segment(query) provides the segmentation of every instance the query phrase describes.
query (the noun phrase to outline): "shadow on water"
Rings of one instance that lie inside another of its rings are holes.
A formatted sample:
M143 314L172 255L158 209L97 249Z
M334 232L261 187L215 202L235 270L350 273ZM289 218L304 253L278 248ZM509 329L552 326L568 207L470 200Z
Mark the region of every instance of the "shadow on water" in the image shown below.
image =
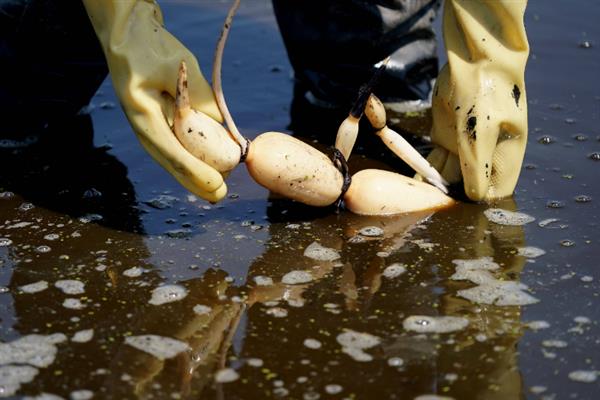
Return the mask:
M498 202L493 207L527 212L538 219L524 226L499 225L483 215L490 206L466 203L438 213L386 218L360 217L326 208L317 210L275 198L253 184L242 167L229 176L230 196L221 205L210 205L187 194L140 149L118 109L96 107L92 112L93 128L87 115L66 123L51 139L23 149L0 149L0 238L6 239L0 247L0 316L4 343L29 335L65 334L46 366L35 365L35 357L17 360L18 346L0 345L0 366L30 364L36 366L36 379L21 381L20 394L54 393L67 399L74 391L89 390L98 398L122 399L205 398L209 399L316 398L404 399L432 393L457 399L509 399L553 397L594 398L597 382L584 383L581 378L598 376L598 273L591 265L597 261L598 192L590 152L597 151L598 89L573 81L574 90L586 100L579 103L544 86L542 59L556 56L544 40L552 15L531 3L527 26L533 46L529 84L532 141L515 199ZM293 84L285 74L289 69L268 1L243 6L233 31L224 72L226 94L242 128L252 132L280 129L288 123ZM165 18L178 22L171 29L197 54L209 54L224 13L224 4L165 3ZM364 138L362 155L352 158L352 168L403 168L391 158L381 159L375 144ZM319 116L291 127L312 144L314 133L331 131ZM581 55L583 71L595 60L570 37L569 42L551 43L561 51ZM165 341L134 347L131 340L144 334L179 340L164 348ZM55 284L63 279L83 282L85 291L64 293ZM117 102L106 83L93 102ZM151 300L156 288L169 284L164 305ZM453 317L454 332L435 332L445 325L432 317ZM538 136L554 132L553 145L537 143ZM49 286L32 294L26 285L43 281ZM534 245L547 251L538 257L523 251ZM575 131L585 131L586 140L574 139ZM241 80L242 69L255 79ZM576 113L576 122L562 122ZM264 46L250 46L261 39Z

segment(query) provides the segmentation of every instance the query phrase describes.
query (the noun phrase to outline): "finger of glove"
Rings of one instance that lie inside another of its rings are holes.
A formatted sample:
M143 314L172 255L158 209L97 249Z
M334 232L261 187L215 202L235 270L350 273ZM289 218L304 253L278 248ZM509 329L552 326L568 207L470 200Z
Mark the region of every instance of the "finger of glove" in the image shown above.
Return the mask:
M155 103L155 107L150 107L147 113L137 113L128 116L142 144L149 154L174 176L184 187L206 200L216 202L222 199L226 194L227 188L220 173L188 152L175 137L162 115L159 104Z
M215 101L214 95L210 86L200 70L197 60L191 52L176 38L163 27L159 17L159 7L153 2L137 2L131 13L130 19L137 21L156 21L152 23L131 23L127 36L123 41L129 44L123 48L123 54L118 46L111 47L112 52L129 61L122 67L134 71L139 76L145 77L145 89L153 88L159 92L166 92L175 98L179 68L182 61L186 62L188 73L188 88L192 107L207 114L221 123L222 118Z

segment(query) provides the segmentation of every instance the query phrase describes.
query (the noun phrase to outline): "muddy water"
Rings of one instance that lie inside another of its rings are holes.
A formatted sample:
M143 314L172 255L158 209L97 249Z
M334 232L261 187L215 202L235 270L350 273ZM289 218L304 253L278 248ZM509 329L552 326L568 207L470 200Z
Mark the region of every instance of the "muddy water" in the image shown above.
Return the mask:
M364 218L328 210L312 210L272 198L239 167L229 179L230 197L212 206L186 193L142 151L119 109L108 81L93 100L91 121L84 117L66 123L64 132L47 143L25 149L2 149L0 193L0 315L2 326L0 356L0 396L53 394L66 398L305 398L403 399L432 394L458 399L567 398L594 399L600 389L599 235L600 193L598 182L600 139L599 29L593 16L600 15L599 5L582 2L530 2L526 20L533 53L526 72L530 107L530 141L516 197L491 206L464 204L440 213L389 219ZM243 6L232 33L224 65L224 85L231 108L243 132L249 135L288 126L292 87L290 67L268 3L256 1ZM209 71L213 45L227 5L219 2L165 2L164 11L171 30L199 57L205 71ZM519 227L491 222L484 212L490 207L522 212L536 219ZM376 163L359 156L354 168Z

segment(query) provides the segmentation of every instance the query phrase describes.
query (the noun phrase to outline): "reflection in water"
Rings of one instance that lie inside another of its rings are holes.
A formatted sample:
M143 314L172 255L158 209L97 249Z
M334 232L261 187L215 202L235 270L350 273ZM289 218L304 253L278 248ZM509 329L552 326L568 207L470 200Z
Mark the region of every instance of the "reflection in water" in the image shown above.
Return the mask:
M5 331L4 341L28 334L64 333L71 341L59 344L55 362L22 388L27 393L51 392L66 396L76 388L94 391L101 398L165 398L173 395L188 398L262 398L266 397L317 398L318 394L362 398L408 398L433 392L459 398L518 398L523 387L516 363L516 345L521 335L520 307L476 304L457 296L457 291L474 286L470 282L449 280L456 270L452 260L491 257L501 268L493 273L497 279L518 280L525 260L516 250L524 245L522 228L492 224L484 217L481 206L465 204L435 215L412 215L396 218L376 218L318 212L308 217L305 208L283 201L274 201L269 210L269 238L262 254L251 263L245 281L237 283L222 270L206 269L195 278L177 282L188 291L183 299L161 305L149 304L152 290L164 283L163 271L146 261L150 255L143 240L137 204L123 167L103 150L90 147L75 153L66 149L65 157L49 157L45 147L29 148L27 159L10 151L2 159L6 171L19 171L3 175L2 189L17 193L10 199L2 199L2 235L11 238L13 245L1 249L3 262L14 271L7 272L11 294L3 296L2 322L13 321L13 331ZM411 315L464 317L470 322L466 329L450 333L412 333L403 328L403 321ZM185 342L189 349L171 358L160 358L125 343L126 336L155 335ZM84 283L84 294L66 294L54 286L58 280L72 279ZM37 293L23 293L18 287L41 281L48 281L48 288ZM83 309L64 308L67 298L79 299ZM311 255L305 250L316 241L325 248ZM509 202L498 206L508 210L516 207ZM92 214L102 215L102 220L89 221ZM35 204L35 208L22 207L23 201ZM92 187L101 195L87 196ZM40 250L40 245L49 246L51 251Z
M274 200L267 213L271 222L263 253L252 262L244 282L236 282L220 269L206 269L194 278L178 282L188 294L180 300L160 305L149 304L152 291L164 282L162 270L146 261L151 256L143 240L139 207L123 166L103 149L56 143L2 152L2 190L16 193L12 198L3 198L1 234L14 244L0 249L4 267L2 274L12 294L2 296L3 318L6 341L28 334L64 333L71 342L58 344L56 360L23 389L28 393L50 392L65 395L78 388L90 390L105 398L165 398L174 393L184 398L262 398L266 397L315 398L320 394L362 398L408 398L433 392L459 398L518 398L523 388L517 366L516 346L521 334L520 307L476 304L458 296L457 291L474 286L471 282L448 279L456 272L453 260L491 257L501 268L490 272L498 279L518 281L525 259L516 250L524 245L523 228L489 223L481 206L465 204L435 215L412 215L395 218L371 218L320 210L308 216L305 207ZM410 315L465 317L469 322L468 328L449 333L412 333L403 328L403 321ZM125 343L126 336L155 335L185 342L189 349L165 360ZM75 280L84 284L84 293L65 293L55 286L57 280ZM23 293L21 286L42 281L48 282L48 288L36 293ZM322 246L310 255L306 249L316 242ZM84 118L75 125L85 132ZM499 208L516 209L508 201Z

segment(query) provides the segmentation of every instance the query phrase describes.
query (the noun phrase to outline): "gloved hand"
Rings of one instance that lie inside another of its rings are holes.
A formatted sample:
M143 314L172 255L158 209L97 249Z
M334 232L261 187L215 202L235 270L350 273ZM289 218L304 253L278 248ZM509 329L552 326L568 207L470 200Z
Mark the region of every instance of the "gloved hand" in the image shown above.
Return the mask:
M208 201L215 202L226 196L227 188L220 173L189 153L180 143L171 130L167 118L172 118L178 71L181 61L185 61L188 67L189 92L192 107L222 123L222 117L216 105L212 91L201 72L196 59L181 43L164 28L162 14L157 4L151 0L83 0L86 10L102 46L109 68L117 95L133 129L144 148L187 189Z
M475 201L487 201L512 195L517 182L527 142L527 102L525 94L524 71L529 49L523 22L526 0L446 0L444 7L443 33L449 61L439 75L433 95L433 126L431 136L436 147L427 158L449 183L456 183L463 179L466 196Z

